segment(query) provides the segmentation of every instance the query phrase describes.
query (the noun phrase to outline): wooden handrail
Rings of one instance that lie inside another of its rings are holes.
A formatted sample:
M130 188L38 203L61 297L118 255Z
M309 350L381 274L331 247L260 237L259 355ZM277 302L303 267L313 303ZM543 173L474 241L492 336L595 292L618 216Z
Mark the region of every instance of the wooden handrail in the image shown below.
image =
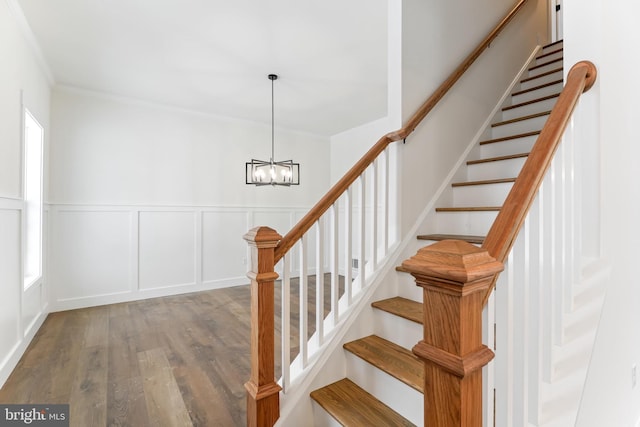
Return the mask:
M313 225L339 198L376 159L387 147L392 142L406 139L462 76L486 48L490 45L528 0L519 0L512 10L506 15L484 39L434 92L422 105L401 129L389 133L383 136L326 194L282 239L275 250L275 262L277 263Z
M490 255L500 262L505 261L512 247L548 169L577 103L581 95L592 87L597 77L597 70L594 64L588 61L581 61L574 65L568 74L566 83L550 115L513 186L483 243L482 248L487 250ZM485 298L485 303L492 290L492 285Z
M494 352L482 343L482 312L499 274L537 193L581 94L589 90L595 82L597 71L592 62L582 61L573 66L568 75L566 84L481 248L459 240L446 240L421 249L416 255L402 263L403 269L415 277L417 285L423 287L423 338L413 349L413 353L424 361L425 370L424 389L424 425L482 427L482 369L494 356Z

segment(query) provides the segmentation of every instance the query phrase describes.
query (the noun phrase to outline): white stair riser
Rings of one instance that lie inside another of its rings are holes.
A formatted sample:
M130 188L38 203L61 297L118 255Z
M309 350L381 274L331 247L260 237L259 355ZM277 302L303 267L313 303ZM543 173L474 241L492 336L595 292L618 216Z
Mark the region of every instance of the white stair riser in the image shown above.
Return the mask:
M321 407L315 400L311 399L312 404L313 420L313 427L343 427L341 423L340 423Z
M548 115L544 115L519 121L492 127L492 139L495 139L510 136L541 130L548 118Z
M486 236L497 215L497 211L481 211L479 212L437 212L436 217L436 223L439 231L443 234L460 234L477 235Z
M401 346L408 349L413 348L423 337L423 329L422 325L393 314L374 308L374 330L376 335ZM423 289L414 285L419 290Z
M511 105L519 104L520 103L525 102L561 92L563 85L562 83L557 83L551 86L548 86L518 95L512 97L511 101Z
M512 159L475 164L467 166L467 176L468 180L476 180L497 179L517 177L527 157L520 158Z
M401 276L398 281L398 296L414 300L415 301L422 301L423 295L423 289L416 285L415 278L408 273L398 273L402 275ZM420 242L423 243L421 247L426 246L433 242Z
M557 101L557 97L549 99L502 111L502 121L511 120L517 118L542 112L551 110Z
M541 57L536 58L533 64L534 65L539 65L539 64L563 58L563 51L561 50L559 51L547 56ZM547 52L548 53L552 52L559 49L560 48L556 48ZM543 54L540 55L544 55L544 52Z
M558 80L563 80L563 71L558 71L548 75L539 77L535 79L529 80L525 82L521 82L518 90L525 90Z
M562 42L548 46L543 48L541 53L544 54L545 54L558 49L563 48L563 40Z
M453 187L454 201L454 206L501 206L506 198L512 186L512 183L494 183L496 184L477 185L458 187Z
M355 355L345 350L346 354L346 359L347 377L388 406L416 425L423 426L423 407L424 409L423 395L419 392L384 372Z
M533 77L562 67L562 61L549 61L542 63L547 65L542 65L537 68L528 70L528 77Z
M525 152L529 152L537 139L538 134L533 136L525 137L516 139L482 145L480 149L482 158L488 158L522 153Z

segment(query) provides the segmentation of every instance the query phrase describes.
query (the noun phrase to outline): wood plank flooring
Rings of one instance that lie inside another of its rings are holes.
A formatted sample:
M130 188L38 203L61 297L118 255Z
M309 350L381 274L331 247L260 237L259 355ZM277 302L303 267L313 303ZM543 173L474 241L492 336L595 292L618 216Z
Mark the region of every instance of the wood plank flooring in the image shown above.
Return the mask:
M81 427L98 426L219 426L226 427L246 425L246 398L243 384L249 379L250 360L249 355L250 294L248 285L223 289L54 313L49 315L7 382L0 390L0 403L69 403L71 425ZM297 281L292 280L292 331L297 331ZM309 277L309 308L315 307L315 277ZM325 314L329 303L329 275L325 279ZM315 315L312 309L309 318L309 336L315 329ZM292 356L299 350L294 346ZM276 297L277 308L280 298Z

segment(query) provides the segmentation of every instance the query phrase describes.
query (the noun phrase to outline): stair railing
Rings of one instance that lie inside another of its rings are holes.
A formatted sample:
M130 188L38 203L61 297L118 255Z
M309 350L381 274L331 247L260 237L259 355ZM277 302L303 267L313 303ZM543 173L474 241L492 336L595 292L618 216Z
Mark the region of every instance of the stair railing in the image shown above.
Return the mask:
M344 312L355 300L358 293L367 288L368 278L374 277L395 239L390 210L390 144L407 138L524 6L529 0L519 0L511 10L420 107L401 129L384 135L283 238L269 227L258 227L251 230L244 236L251 250L251 268L247 276L251 279L251 376L245 387L247 391L247 425L252 426L272 426L279 417L279 392L287 388L318 354L318 350L334 330ZM280 319L282 323L278 331L274 320L276 279L281 276ZM325 318L325 275L329 276L329 315ZM275 354L280 351L281 384L275 380L277 368ZM296 299L291 296L291 279L298 281ZM308 294L310 287L310 272L315 285L315 297ZM281 346L274 346L276 333L280 334ZM276 264L280 265L281 275L276 273ZM309 300L313 302L310 315Z
M493 351L482 343L482 311L525 220L581 95L593 86L597 73L595 66L586 60L573 66L569 73L563 90L488 234L481 248L462 241L448 240L420 249L415 256L402 263L403 268L415 277L417 285L423 287L424 311L424 337L412 351L425 362L424 425L481 427L483 418L482 370L494 357Z

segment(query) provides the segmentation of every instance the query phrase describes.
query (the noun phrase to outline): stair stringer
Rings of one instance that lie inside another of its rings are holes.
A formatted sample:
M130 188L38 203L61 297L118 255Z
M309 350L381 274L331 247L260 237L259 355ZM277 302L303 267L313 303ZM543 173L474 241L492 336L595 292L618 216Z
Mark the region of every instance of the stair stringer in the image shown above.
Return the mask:
M281 409L280 417L275 425L283 427L292 425L301 426L313 426L313 410L309 396L312 390L346 377L347 362L345 353L342 347L345 343L374 333L374 310L371 306L372 302L394 296L401 295L410 289L411 298L421 300L421 293L409 275L396 272L395 267L416 253L420 247L427 246L424 242L417 242L416 237L431 218L437 205L450 196L451 184L459 175L464 168L465 163L483 137L518 83L520 77L542 47L536 46L516 76L496 104L494 108L452 168L446 178L430 200L409 231L398 245L390 251L377 270L367 281L366 290L358 296L358 301L342 316L340 323L326 341L315 360L310 361L309 365L296 381L292 382L289 391L280 393ZM406 280L412 281L408 287Z

